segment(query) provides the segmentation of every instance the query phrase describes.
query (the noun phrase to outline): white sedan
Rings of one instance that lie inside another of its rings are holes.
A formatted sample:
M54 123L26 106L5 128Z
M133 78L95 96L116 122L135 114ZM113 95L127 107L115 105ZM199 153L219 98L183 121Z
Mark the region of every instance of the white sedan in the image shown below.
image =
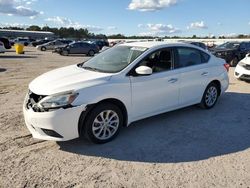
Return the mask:
M250 54L247 54L246 57L239 62L236 67L235 70L234 74L237 79L243 80L250 81Z
M229 84L228 73L228 64L223 60L198 47L189 44L179 43L172 44L161 42L139 42L122 44L109 49L91 59L86 62L57 69L44 74L32 81L29 85L29 91L24 102L23 109L26 124L33 137L39 139L59 141L64 141L76 138L80 136L84 136L95 143L105 143L116 137L122 125L127 126L137 120L141 119L188 106L198 104L206 109L212 108L216 103L219 96L227 89Z

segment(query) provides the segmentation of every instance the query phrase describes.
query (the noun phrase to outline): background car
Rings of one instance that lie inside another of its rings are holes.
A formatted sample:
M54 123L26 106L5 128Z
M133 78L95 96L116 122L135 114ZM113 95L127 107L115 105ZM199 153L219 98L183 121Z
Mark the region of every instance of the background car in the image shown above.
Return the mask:
M5 49L11 49L11 45L10 41L6 38L5 37L1 37L0 39L0 43L1 41L4 45Z
M14 43L17 44L23 44L24 46L28 46L30 43L31 42L30 39L26 38L18 38L14 40Z
M190 44L195 45L202 48L206 50L208 50L207 46L203 43L201 42L196 42L190 41L192 42L186 42Z
M100 51L104 46L109 46L109 43L106 41L98 40L97 41L93 41L89 42L92 43L98 46Z
M32 46L37 47L35 46L40 45L53 41L48 39L43 39L41 40L34 41L30 44L32 44Z
M94 56L96 52L97 54L99 51L99 47L96 45L92 43L84 42L75 42L70 44L65 47L61 48L60 52L58 52L62 55L77 54L85 54L89 56Z
M250 81L250 54L247 54L246 57L239 62L236 67L235 70L234 74L237 79L243 80Z
M218 46L215 48L211 49L211 52L216 56L225 59L228 64L230 64L230 66L236 66L240 60L244 58L246 55L246 54L250 52L250 42L227 42L223 44Z
M37 49L42 51L51 50L55 50L55 48L59 47L63 47L72 42L71 40L56 40L40 45L36 46Z
M4 43L0 41L0 53L4 53L5 51Z

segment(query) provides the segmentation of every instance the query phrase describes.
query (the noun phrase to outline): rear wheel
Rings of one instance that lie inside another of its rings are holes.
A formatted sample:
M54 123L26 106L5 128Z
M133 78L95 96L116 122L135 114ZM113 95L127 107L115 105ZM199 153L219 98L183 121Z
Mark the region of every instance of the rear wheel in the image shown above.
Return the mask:
M123 118L121 110L115 105L111 103L101 103L92 110L89 114L84 124L84 134L86 138L95 143L105 143L110 141L115 138L118 134L121 126L122 126L123 122Z
M44 47L41 47L41 51L46 51L46 47L42 46Z
M62 50L61 55L68 56L69 52L67 51L63 51Z
M210 83L207 87L203 95L202 101L201 101L200 105L202 108L209 109L213 107L216 103L218 99L219 95L219 89L217 85L218 84L212 83Z
M230 66L233 67L235 67L236 66L238 62L238 58L236 57L234 57L230 62Z
M95 52L92 50L91 49L88 53L89 56L94 56Z

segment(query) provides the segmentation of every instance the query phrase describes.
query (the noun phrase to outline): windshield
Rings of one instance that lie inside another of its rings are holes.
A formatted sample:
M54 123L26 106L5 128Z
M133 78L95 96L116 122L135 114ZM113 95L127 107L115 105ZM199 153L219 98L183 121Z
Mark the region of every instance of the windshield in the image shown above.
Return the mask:
M229 42L227 42L223 44L218 46L217 48L221 48L226 49L224 48L230 49L235 49L236 48L241 44L236 42L235 43Z
M139 47L125 46L116 46L105 51L94 57L83 64L80 65L80 67L87 69L101 72L114 73L118 72L122 70L128 65L131 63L138 57L148 49L146 48Z

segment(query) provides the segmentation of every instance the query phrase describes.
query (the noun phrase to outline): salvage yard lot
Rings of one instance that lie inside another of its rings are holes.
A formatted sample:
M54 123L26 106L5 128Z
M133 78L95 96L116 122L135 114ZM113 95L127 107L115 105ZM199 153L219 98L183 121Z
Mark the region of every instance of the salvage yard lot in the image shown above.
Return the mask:
M133 123L130 127L122 129L118 137L111 142L103 145L93 145L86 140L78 139L67 142L58 142L44 141L33 139L25 126L22 113L22 104L28 88L28 83L39 75L52 69L85 61L89 58L82 56L62 56L48 52L41 52L26 46L24 55L16 55L13 50L0 55L0 182L0 187L193 187L248 187L250 183L250 83L236 80L233 76L234 67L230 69L230 85L225 95L224 94L212 110L203 110L194 106L160 115Z

